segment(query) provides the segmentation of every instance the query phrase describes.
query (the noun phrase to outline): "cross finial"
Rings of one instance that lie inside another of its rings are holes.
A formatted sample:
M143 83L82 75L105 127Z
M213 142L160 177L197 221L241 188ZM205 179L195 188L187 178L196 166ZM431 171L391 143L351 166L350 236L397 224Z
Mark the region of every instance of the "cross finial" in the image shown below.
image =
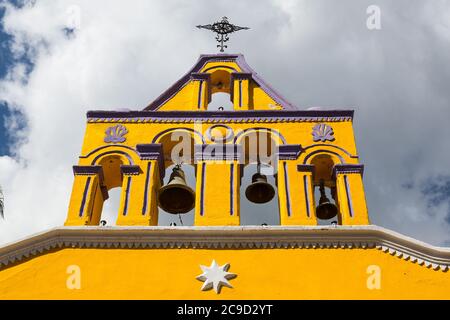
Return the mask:
M204 25L198 25L197 28L201 29L201 28L210 30L216 33L217 34L216 39L216 41L220 43L216 47L220 48L220 52L224 52L224 48L227 48L227 45L223 44L229 40L228 34L230 34L236 31L250 29L247 27L242 27L231 24L229 22L227 17L223 17L222 20L211 25L212 24Z

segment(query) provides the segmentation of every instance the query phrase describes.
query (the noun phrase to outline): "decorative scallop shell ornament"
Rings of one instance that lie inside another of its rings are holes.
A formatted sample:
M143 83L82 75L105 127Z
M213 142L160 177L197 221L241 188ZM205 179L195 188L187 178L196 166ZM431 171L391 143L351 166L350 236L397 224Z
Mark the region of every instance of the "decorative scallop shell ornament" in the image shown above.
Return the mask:
M117 125L115 126L110 127L105 131L106 137L105 135L104 141L107 143L112 143L123 142L127 139L124 137L128 132L128 131L125 126L121 125Z
M327 141L333 141L335 140L334 133L332 127L326 124L316 124L313 128L312 134L314 143L315 142L320 141L324 142Z

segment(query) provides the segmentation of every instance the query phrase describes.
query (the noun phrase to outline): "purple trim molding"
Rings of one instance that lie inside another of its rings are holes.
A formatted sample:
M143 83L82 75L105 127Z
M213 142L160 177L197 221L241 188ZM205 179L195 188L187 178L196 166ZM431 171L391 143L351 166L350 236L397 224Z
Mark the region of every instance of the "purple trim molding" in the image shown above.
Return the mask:
M336 177L336 174L350 174L354 173L361 174L362 177L363 175L364 169L364 165L362 164L338 164L333 167L333 174L332 172L333 177Z
M285 186L286 197L287 211L288 217L292 216L291 215L290 198L289 184L287 170L285 161L283 161L284 176Z
M141 173L141 170L139 166L137 165L121 165L120 167L122 174L127 175L137 175Z
M205 134L208 140L212 141L213 142L227 142L233 138L234 137L234 133L231 127L221 124L216 124L218 125L213 125L206 130ZM222 138L216 138L211 136L211 132L214 128L218 128L216 127L221 127L226 129L226 136Z
M203 90L204 85L204 81L199 81L199 87L197 99L197 109L199 109L200 111L202 104L202 95L204 88Z
M209 160L213 161L216 160L238 160L243 163L243 158L242 147L241 145L231 144L195 144L194 147L194 162Z
M99 177L99 181L102 182L104 178L104 176L102 166L98 165L89 165L85 166L79 165L74 165L73 167L73 171L74 175L98 175Z
M88 111L87 116L88 122L96 123L101 122L120 122L141 123L145 122L178 123L190 123L198 121L207 122L228 122L243 123L266 122L272 123L285 122L322 122L353 121L354 110L261 110L207 111L108 111L102 111Z
M160 132L152 139L152 143L155 144L160 137L169 132L174 131L179 131L184 130L192 132L192 133L197 135L199 137L203 143L207 143L206 142L202 134L198 131L191 128L184 127L180 127L178 128L171 128L164 130Z
M242 106L242 99L243 101L242 96L242 80L239 80L239 108L243 107Z
M190 74L190 79L200 81L210 81L211 75L210 73L204 73L206 72L201 73L199 72L195 72Z
M91 180L92 177L88 177L86 182L83 194L82 202L81 203L79 213L79 217L82 217L83 215L85 205L86 201L87 195L89 188Z
M128 201L130 192L131 184L131 176L128 176L127 179L126 189L125 196L123 214L124 216L127 215L128 205Z
M232 163L230 169L230 175L231 173L230 180L230 215L233 216L234 214L234 163Z
M205 183L206 165L203 161L201 169L202 171L202 181L201 185L200 202L200 216L203 216L204 214L204 191Z
M195 81L199 81L199 87L197 101L197 109L200 109L202 105L202 95L204 90L207 90L208 98L208 102L212 101L211 100L211 92L210 87L211 79L210 81L211 75L210 73L192 73L190 77L190 80Z
M74 165L73 167L73 171L74 175L97 175L95 174L103 175L102 168L102 166L98 165Z
M231 75L231 81L238 80L251 80L252 78L252 73L244 72L232 72Z
M239 72L234 68L229 66L223 65L215 65L217 66L210 67L206 69L203 70L205 73L211 70L217 69L221 69L222 68L231 70L235 72Z
M289 144L285 145L281 145L277 146L277 156L278 156L280 160L295 160L299 157L303 150L300 144Z
M129 162L130 166L131 165L134 163L130 155L127 153L123 151L115 150L111 151L109 151L102 153L98 155L93 159L92 164L93 165L96 163L99 158L105 155L111 154L112 155L117 154L121 154L125 155L125 156Z
M315 167L314 165L300 164L301 165L297 165L297 171L302 172L311 172L314 176L315 171Z
M235 81L239 81L239 93L238 91L239 97L239 107L242 107L242 81L245 80L251 80L252 78L252 74L250 73L236 72L232 72L230 78L230 101L233 102L234 100L234 93L235 95L234 88L234 83Z
M344 181L346 193L347 203L348 203L349 213L350 217L353 217L353 209L352 198L350 192L350 187L348 182L347 175L344 175Z
M139 155L142 160L157 160L160 176L162 182L165 175L165 167L163 153L163 149L162 144L157 143L153 143L151 144L138 144L136 145L136 149Z
M322 153L327 154L327 153L336 155L341 162L341 163L345 163L344 159L337 153L335 152L323 149L319 149L311 153L306 156L303 162L303 164L306 164L310 157L311 157L319 153Z
M309 190L308 186L309 186L308 182L309 178L307 175L303 175L304 190L304 194L306 202L306 209L307 217L309 218L311 217L310 208Z
M113 148L111 147L124 148L130 150L136 153L136 150L133 148L128 146L117 144L112 144L108 145L104 145L96 148L92 150L88 153L85 155L79 156L79 158L86 158L100 150L106 148Z
M268 128L262 127L255 127L253 128L249 128L239 132L234 139L233 142L236 143L239 137L249 132L255 131L259 131L266 130L270 133L272 134L272 133L278 136L281 140L283 144L286 144L286 140L281 133L276 130Z
M265 91L271 98L285 109L291 109L295 110L296 108L270 86L254 72L246 62L242 54L211 54L209 55L201 55L195 65L187 73L168 89L164 92L155 100L146 107L145 110L156 110L178 92L179 92L184 85L190 80L192 73L197 73L209 62L235 62L243 72L241 73L251 73L253 81L255 81L259 87Z
M359 156L357 155L353 155L343 148L342 147L330 144L322 143L316 143L318 144L314 144L304 147L304 149L305 151L309 149L314 147L325 146L332 148L336 148L342 151L346 154L351 158L359 158Z
M148 192L149 188L150 178L151 162L148 162L147 165L146 175L145 186L143 203L142 210L142 215L145 215L147 208L148 196Z

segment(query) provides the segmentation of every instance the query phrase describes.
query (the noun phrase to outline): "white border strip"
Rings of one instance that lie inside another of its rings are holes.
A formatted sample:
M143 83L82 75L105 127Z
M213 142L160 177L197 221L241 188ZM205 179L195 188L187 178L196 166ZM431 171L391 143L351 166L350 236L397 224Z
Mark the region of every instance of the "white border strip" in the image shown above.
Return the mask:
M209 227L102 227L95 226L67 227L55 228L0 248L0 268L7 265L45 252L50 250L70 247L89 248L202 248L224 249L247 248L251 249L270 248L310 248L314 249L327 248L376 248L392 255L433 269L446 271L450 266L450 248L435 247L384 228L372 225L366 226L339 226L333 227L325 226L243 226Z

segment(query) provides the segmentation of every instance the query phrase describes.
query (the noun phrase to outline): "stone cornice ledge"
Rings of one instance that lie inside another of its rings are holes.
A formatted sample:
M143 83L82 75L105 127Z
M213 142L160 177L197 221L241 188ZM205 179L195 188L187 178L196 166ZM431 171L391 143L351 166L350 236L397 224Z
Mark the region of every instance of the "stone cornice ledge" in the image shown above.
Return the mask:
M327 248L344 249L361 248L365 249L375 248L392 255L432 269L446 271L450 266L450 248L436 247L378 226L369 225L367 226L338 226L334 227L314 226L307 227L293 226L263 226L208 227L62 227L53 229L13 243L0 248L0 268L12 263L55 249L76 247L81 248L190 248L215 248L219 249L238 248L258 249L267 248L297 248L314 249Z
M87 121L90 123L118 122L123 123L190 123L198 122L219 123L226 123L231 122L235 123L274 122L330 122L353 121L354 110L253 110L231 111L113 111L93 110L87 112Z

